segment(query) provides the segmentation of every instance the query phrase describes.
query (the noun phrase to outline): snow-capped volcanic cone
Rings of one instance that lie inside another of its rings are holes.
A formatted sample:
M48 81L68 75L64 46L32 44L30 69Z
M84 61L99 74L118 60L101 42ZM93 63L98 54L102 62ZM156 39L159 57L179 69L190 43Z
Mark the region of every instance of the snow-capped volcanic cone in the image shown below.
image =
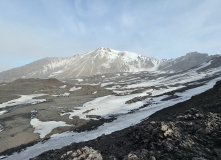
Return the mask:
M120 72L132 72L153 70L157 69L160 64L162 60L151 58L134 53L125 51L118 51L111 49L102 47L90 52L80 55L76 55L72 57L66 58L45 58L34 62L24 66L0 73L0 81L11 81L20 78L48 78L52 77L60 79L65 79L91 75L100 74Z

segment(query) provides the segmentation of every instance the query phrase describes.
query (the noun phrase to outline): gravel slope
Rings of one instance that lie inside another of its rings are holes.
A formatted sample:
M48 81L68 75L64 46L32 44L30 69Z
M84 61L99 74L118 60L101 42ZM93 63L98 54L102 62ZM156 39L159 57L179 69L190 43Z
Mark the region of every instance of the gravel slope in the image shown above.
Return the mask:
M52 150L44 153L33 159L38 160L42 159L49 160L61 159L61 156L68 151L74 151L83 147L87 146L99 151L104 159L129 159L133 160L140 159L184 159L199 160L208 159L215 160L221 159L221 137L220 139L221 131L221 82L219 80L213 88L199 95L193 97L187 101L162 110L157 112L141 123L123 130L115 132L109 135L104 135L94 140L78 143L74 143L59 150Z

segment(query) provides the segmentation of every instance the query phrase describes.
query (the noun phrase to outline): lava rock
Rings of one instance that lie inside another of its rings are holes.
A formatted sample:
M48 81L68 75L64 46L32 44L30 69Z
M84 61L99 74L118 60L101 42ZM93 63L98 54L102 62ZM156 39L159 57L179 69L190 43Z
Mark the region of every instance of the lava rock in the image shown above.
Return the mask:
M91 160L103 160L103 159L100 153L92 148L90 146L90 148L86 146L82 148L77 150L78 151L72 152L74 151L69 151L62 155L61 158L63 160L80 160L84 159Z

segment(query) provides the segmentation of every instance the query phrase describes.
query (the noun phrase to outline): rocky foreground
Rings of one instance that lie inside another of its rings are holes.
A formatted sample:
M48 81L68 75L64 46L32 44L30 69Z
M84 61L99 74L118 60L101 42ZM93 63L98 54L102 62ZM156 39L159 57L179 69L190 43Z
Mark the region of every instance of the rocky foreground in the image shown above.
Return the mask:
M153 160L158 159L162 160L175 159L181 159L202 160L207 159L216 160L221 159L221 82L220 80L213 88L199 95L193 97L187 101L162 110L154 114L146 120L139 124L120 131L115 132L109 135L104 135L94 140L78 143L74 143L59 150L52 150L44 153L33 159L38 160L45 159L43 160L74 159L123 159L128 160L149 159Z

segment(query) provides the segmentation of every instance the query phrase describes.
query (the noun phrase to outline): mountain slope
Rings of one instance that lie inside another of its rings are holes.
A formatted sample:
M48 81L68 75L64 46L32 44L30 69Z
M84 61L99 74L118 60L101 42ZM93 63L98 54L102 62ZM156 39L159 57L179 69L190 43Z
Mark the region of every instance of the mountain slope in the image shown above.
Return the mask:
M162 64L159 68L159 70L167 71L177 72L190 69L191 68L203 63L213 58L215 56L209 56L208 54L204 54L196 52L190 52L192 53L188 53L184 56L182 56L178 58L172 60L168 60L166 63Z

